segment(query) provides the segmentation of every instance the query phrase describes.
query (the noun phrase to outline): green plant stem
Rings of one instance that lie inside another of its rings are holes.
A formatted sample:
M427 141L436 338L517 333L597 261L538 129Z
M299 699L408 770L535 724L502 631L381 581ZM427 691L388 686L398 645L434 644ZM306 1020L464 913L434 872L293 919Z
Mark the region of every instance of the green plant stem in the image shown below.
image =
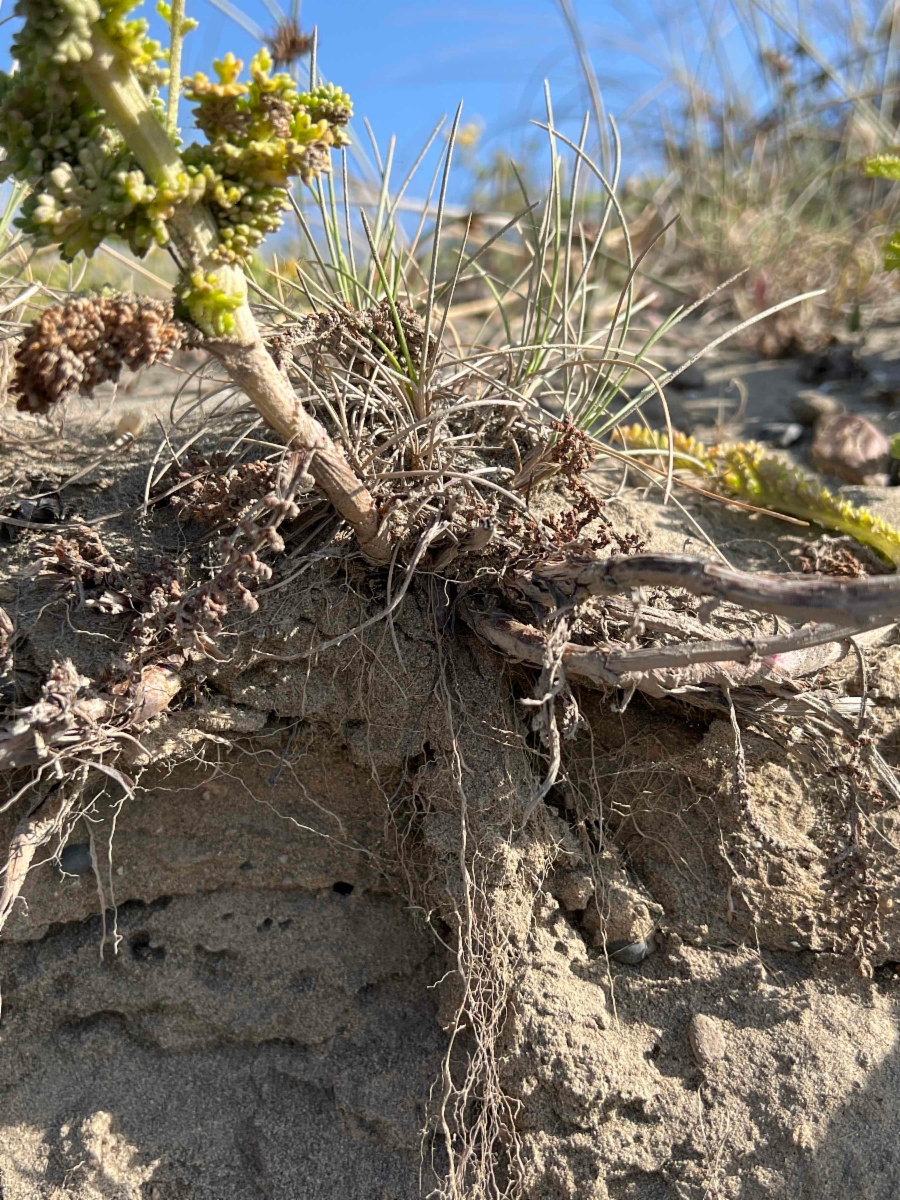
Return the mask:
M229 338L208 338L203 345L220 360L236 384L247 394L268 425L291 447L312 454L308 471L336 509L354 529L363 553L375 562L387 562L390 556L389 540L379 529L380 521L373 498L322 425L305 411L287 377L277 367L263 344L256 320L248 304L246 281L241 267L216 261L215 254L219 241L216 225L206 206L198 203L177 205L170 222L172 238L190 276L198 270L209 285L237 302L231 314L233 324ZM83 65L85 82L123 136L126 143L153 185L179 189L187 175L180 155L129 67L123 62L114 44L97 28L93 35L94 55Z
M167 105L167 131L170 138L174 140L177 136L179 127L178 120L178 113L181 90L181 65L184 36L185 11L186 5L185 0L171 0L171 38L169 60L169 79Z
M147 98L134 74L122 59L116 46L99 28L93 31L93 57L81 65L84 80L97 102L101 104L147 175L156 186L177 187L184 173L181 157ZM215 237L215 227L210 216L209 221Z

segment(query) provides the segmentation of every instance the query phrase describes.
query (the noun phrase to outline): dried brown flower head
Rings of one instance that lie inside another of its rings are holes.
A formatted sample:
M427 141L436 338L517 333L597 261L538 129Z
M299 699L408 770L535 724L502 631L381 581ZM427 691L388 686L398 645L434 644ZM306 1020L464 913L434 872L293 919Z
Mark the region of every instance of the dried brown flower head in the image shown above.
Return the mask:
M311 35L304 34L295 20L291 18L285 18L280 21L271 35L264 40L272 55L273 63L276 68L288 67L307 54L312 49L313 39Z
M247 509L260 501L272 491L278 475L278 464L259 461L231 463L225 455L213 455L209 460L197 453L188 453L186 465L167 472L157 487L155 495L161 495L175 484L184 484L168 500L169 505L177 510L185 520L198 522L208 527L223 530L234 528Z
M274 135L278 138L290 138L293 115L293 110L290 104L282 97L273 93L266 93L260 96L258 104L261 116L270 123Z
M97 532L85 524L73 527L71 534L66 537L58 537L52 545L39 545L43 553L42 562L45 572L62 575L75 580L89 587L96 587L107 584L125 568L108 552Z
M549 451L549 459L558 465L562 474L571 480L583 473L593 463L596 453L590 436L582 430L568 416L560 420L553 420L552 427L558 436Z
M80 297L47 309L28 327L16 351L16 368L11 387L20 411L43 412L77 392L87 395L103 382L117 381L124 365L134 371L157 362L165 362L192 337L189 329L174 319L172 306L162 301L128 295Z

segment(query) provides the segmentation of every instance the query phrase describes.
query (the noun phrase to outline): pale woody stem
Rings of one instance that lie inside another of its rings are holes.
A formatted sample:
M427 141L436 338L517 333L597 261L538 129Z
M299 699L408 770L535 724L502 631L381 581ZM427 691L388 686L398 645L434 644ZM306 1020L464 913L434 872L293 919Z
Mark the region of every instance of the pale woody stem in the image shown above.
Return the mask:
M373 498L322 425L304 410L286 376L279 371L265 348L247 298L246 282L240 267L217 262L214 256L219 235L212 217L204 204L178 206L170 221L171 238L190 269L199 269L227 294L242 296L243 303L232 313L233 331L228 339L209 340L208 348L223 364L237 385L246 392L269 426L293 448L316 451L308 471L343 518L353 527L363 554L379 564L390 559L390 541L379 529L380 521ZM129 67L123 63L113 43L99 30L94 31L94 57L83 65L85 81L154 185L177 188L186 171L180 155Z

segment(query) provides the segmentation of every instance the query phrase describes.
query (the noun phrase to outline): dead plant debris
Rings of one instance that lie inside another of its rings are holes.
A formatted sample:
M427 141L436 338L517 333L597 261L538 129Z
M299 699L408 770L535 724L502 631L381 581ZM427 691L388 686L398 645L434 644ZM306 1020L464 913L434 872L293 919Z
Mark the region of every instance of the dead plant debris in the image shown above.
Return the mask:
M77 297L47 308L26 332L15 354L16 367L10 387L20 410L44 414L76 392L87 396L103 383L118 380L124 366L133 372L157 362L168 362L175 352L190 342L193 334L175 319L171 304L138 296L102 295L93 297Z

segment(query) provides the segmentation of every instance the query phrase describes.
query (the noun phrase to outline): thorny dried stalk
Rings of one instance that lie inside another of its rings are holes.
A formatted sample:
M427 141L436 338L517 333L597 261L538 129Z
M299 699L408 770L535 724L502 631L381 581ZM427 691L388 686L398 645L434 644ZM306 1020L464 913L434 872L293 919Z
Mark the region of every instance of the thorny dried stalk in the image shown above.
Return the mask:
M638 555L600 560L579 555L547 560L537 565L528 586L530 594L558 595L574 602L593 596L604 596L641 587L658 586L682 588L696 595L802 621L835 622L862 630L894 622L900 612L900 576L894 575L862 579L800 578L748 573L684 555Z

